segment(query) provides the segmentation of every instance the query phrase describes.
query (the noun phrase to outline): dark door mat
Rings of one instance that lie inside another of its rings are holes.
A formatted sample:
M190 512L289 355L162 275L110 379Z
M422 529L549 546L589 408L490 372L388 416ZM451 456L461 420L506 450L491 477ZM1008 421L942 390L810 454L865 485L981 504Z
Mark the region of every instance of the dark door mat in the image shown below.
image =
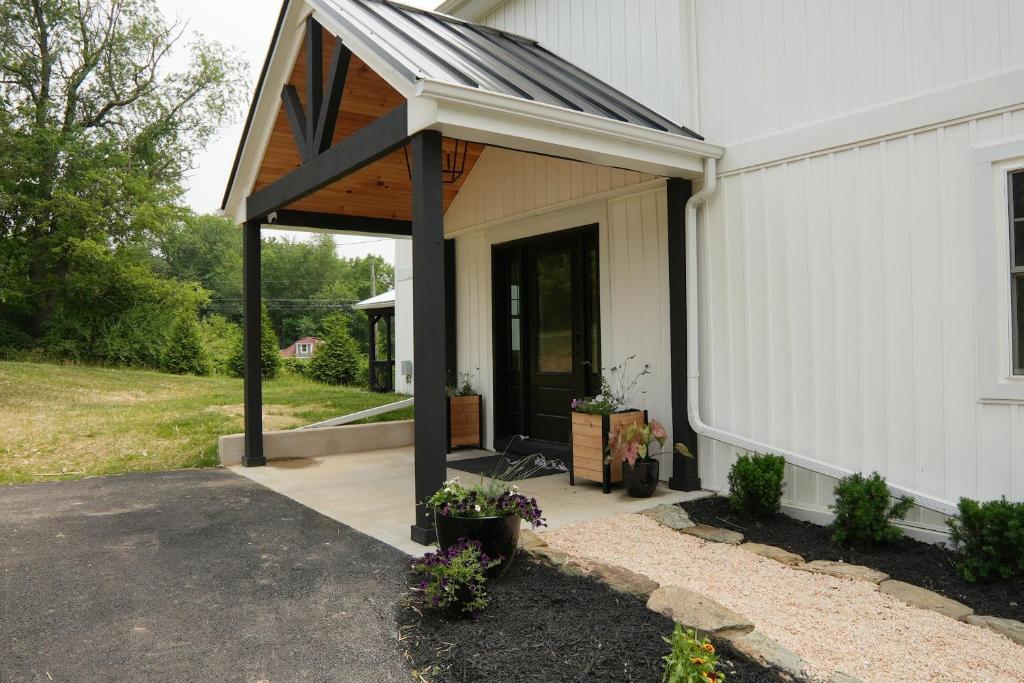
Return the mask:
M431 682L497 681L523 683L553 683L575 681L590 683L655 682L662 680L663 658L671 649L661 638L673 633L674 621L647 609L643 600L613 591L604 584L587 577L571 576L519 555L506 576L487 584L491 604L475 618L462 619L439 616L436 612L415 610L407 599L398 611L399 634L413 671L422 671ZM727 641L714 641L720 658L719 669L730 683L777 682L783 680L774 670L761 666L733 650Z
M960 577L955 568L956 555L940 545L926 543L906 537L891 545L874 548L854 549L832 544L824 527L780 514L769 520L752 519L733 512L726 497L717 496L680 504L695 522L740 531L748 541L773 545L801 555L806 561L829 560L864 565L889 574L891 578L929 589L973 608L976 613L1024 621L1024 578L986 584L972 584Z
M495 455L449 461L447 464L449 468L477 475L491 476L497 473L506 471L511 467L515 467L526 476L516 476L515 479L527 479L564 473L568 473L568 466L561 460L537 455L495 454Z

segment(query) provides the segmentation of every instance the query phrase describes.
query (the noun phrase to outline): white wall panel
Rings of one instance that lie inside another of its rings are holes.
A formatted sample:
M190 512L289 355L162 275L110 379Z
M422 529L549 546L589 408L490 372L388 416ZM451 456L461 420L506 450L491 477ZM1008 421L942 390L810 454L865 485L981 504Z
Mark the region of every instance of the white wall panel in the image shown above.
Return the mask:
M1024 405L979 401L975 362L975 272L973 202L970 179L973 146L1024 135L1024 109L929 129L906 136L723 177L708 208L701 253L704 410L710 424L850 469L882 472L892 482L952 501L961 496L1024 498ZM831 501L832 480L789 468L787 501L822 506ZM720 489L735 453L725 445L706 443L700 471L705 484ZM918 510L918 521L932 519Z

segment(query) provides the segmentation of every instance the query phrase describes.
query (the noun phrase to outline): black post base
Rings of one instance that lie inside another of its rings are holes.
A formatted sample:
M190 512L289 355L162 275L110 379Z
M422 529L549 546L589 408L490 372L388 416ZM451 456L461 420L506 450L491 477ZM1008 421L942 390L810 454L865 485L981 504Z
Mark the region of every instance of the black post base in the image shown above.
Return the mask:
M668 484L670 489L687 492L701 490L701 482L699 477L693 477L689 478L683 477L676 477L674 476L669 478Z
M436 542L436 531L434 527L425 527L414 524L415 525L411 525L411 540L422 545L430 545Z
M265 457L247 457L243 456L241 463L243 467L251 467L264 466L268 463Z

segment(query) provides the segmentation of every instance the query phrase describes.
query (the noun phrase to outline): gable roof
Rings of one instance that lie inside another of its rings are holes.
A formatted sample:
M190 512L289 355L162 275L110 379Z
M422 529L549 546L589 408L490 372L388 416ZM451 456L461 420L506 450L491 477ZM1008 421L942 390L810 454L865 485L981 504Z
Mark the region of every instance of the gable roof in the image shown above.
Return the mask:
M395 305L395 290L393 289L383 293L356 303L353 308L361 310L388 308L393 308Z

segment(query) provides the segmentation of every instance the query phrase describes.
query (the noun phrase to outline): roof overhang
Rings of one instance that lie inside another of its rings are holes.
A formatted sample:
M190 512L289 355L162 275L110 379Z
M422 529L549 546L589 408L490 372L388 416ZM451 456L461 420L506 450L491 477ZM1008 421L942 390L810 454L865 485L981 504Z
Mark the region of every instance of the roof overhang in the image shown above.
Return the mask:
M469 20L478 20L485 16L505 3L508 0L446 0L438 5L435 11L447 14Z

